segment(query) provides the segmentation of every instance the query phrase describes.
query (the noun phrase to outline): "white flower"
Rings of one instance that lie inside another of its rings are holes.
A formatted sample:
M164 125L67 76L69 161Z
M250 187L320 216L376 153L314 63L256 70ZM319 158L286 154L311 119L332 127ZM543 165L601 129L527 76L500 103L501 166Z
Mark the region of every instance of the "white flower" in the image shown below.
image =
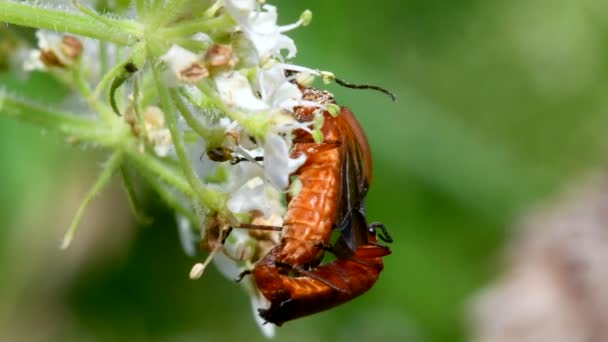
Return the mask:
M297 85L289 81L285 75L286 70L281 63L273 63L272 65L259 71L257 81L257 86L261 95L261 96L270 107L284 110L292 112L294 107L302 104L302 94Z
M243 271L251 270L259 258L267 254L279 241L279 232L267 232L261 236L253 237L248 230L242 229L234 229L226 240L221 254L217 254L214 259L214 263L220 272L226 277L231 280L237 279ZM267 337L273 337L275 333L275 326L271 324L267 324L258 314L258 309L269 309L270 303L262 294L259 290L252 276L246 276L240 283L250 297L253 314L256 321L263 334ZM282 226L282 220L280 215L274 215L266 219L258 216L253 219L252 223L261 225Z
M254 280L250 277L245 277L240 283L243 288L249 296L251 301L251 307L253 311L253 315L257 324L264 335L269 338L275 337L275 326L271 324L265 324L265 321L258 315L258 309L267 309L270 307L270 303L262 294L258 289ZM217 254L213 260L216 267L227 279L234 280L239 277L240 273L250 268L253 263L244 261L236 261L225 254Z
M215 76L215 81L218 92L223 101L230 106L236 107L246 112L256 112L269 109L269 107L263 100L255 96L248 79L239 72L231 71L221 73Z
M252 113L271 110L269 109L292 111L295 106L302 104L302 96L301 92L296 85L288 81L284 75L284 70L278 66L265 70L258 71L257 87L261 96L256 96L254 89L249 81L243 74L233 71L221 73L214 77L218 92L223 101L231 106L236 107L245 112Z
M281 193L269 183L263 181L260 177L256 177L249 180L235 191L231 193L231 196L227 204L228 209L235 213L247 213L256 210L262 212L266 218L273 214L280 214L284 211L281 202Z
M295 28L306 22L302 19L293 24L281 27L277 25L277 14L276 7L269 5L264 5L260 11L257 1L253 0L226 0L225 7L230 14L236 20L248 39L252 42L256 50L258 57L258 61L262 61L270 57L281 57L280 50L288 50L286 58L291 58L295 57L297 50L293 40L282 33Z
M38 49L31 51L23 66L26 71L39 70L46 70L51 67L58 67L62 68L70 66L79 58L83 50L83 46L81 42L78 38L72 36L64 35L55 32L39 30L35 32L38 40Z
M268 324L259 314L258 310L262 309L266 310L269 309L271 304L263 295L258 289L253 278L248 279L243 279L243 286L249 295L251 300L251 305L254 317L257 324L260 329L264 335L268 338L274 337L276 328L274 324Z
M193 84L198 82L208 76L209 76L209 73L205 66L201 63L199 57L192 52L179 46L174 44L164 55L160 57L160 60L166 63L169 67L165 73L165 78L169 85L170 86L175 86L183 84L181 83Z
M290 158L289 147L285 139L276 134L268 134L264 146L264 168L267 179L280 190L287 188L289 180L289 175L296 171L299 167L303 165L306 160L306 156L303 154L295 159Z

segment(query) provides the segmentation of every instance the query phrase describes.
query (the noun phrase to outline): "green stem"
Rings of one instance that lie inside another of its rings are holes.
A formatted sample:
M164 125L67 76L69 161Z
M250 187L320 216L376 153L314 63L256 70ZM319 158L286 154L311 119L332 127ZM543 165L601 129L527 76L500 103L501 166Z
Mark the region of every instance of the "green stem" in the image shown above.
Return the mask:
M166 2L162 1L158 2L153 11L151 16L147 22L152 27L163 27L167 24L176 20L184 13L186 8L192 4L193 4L198 2L202 0L171 0Z
M224 208L225 195L217 191L207 188L197 176L187 155L184 140L182 135L179 131L177 123L177 116L172 102L170 97L169 90L163 81L159 67L155 66L153 70L159 95L162 110L163 110L165 117L181 167L201 204L204 204L212 210L219 210Z
M115 146L127 133L121 129L117 129L103 123L94 119L86 118L81 115L51 110L46 106L40 105L6 93L0 92L0 115L11 117L26 122L34 124L52 131L56 131L78 141L99 144L105 146Z
M121 174L123 187L128 197L130 206L133 213L139 223L143 225L149 225L152 221L152 219L144 213L138 200L137 199L137 194L135 188L134 182L124 162L121 168Z
M211 130L206 127L196 118L192 112L186 105L183 101L179 94L176 90L171 90L171 96L179 111L186 122L198 135L204 138L209 146L213 146L214 144L218 144L222 142L224 134L223 130Z
M179 37L183 37L190 36L196 33L201 32L209 33L212 32L221 32L233 28L236 23L232 17L226 13L217 17L209 19L201 19L193 21L185 21L177 24L171 27L159 30L159 35L167 39L173 39Z
M142 170L141 174L152 187L156 191L160 197L167 205L186 217L194 224L197 225L199 220L197 216L191 208L187 208L171 189L167 188L166 184L161 182L156 175L147 170Z
M195 194L192 188L188 182L180 172L174 168L169 166L165 163L148 153L143 152L137 149L136 144L128 144L123 147L125 152L140 170L154 173L158 177L186 195L191 198L195 198Z
M129 20L123 20L108 18L106 23L94 20L87 15L61 10L40 7L27 4L8 1L0 1L0 22L30 27L80 35L122 45L133 45L142 36L143 28L139 23Z
M107 73L109 69L109 58L108 43L104 41L100 41L99 44L99 57L100 69L100 73L103 74Z
M110 158L101 174L93 186L89 191L82 202L77 211L68 230L64 236L61 246L61 249L67 249L71 243L73 239L83 215L84 211L90 202L109 182L113 175L121 165L123 161L123 156L122 152L115 152Z
M228 107L222 99L218 96L217 91L210 86L207 82L200 82L196 85L203 93L206 97L207 105L215 107L224 113L228 117L241 125L249 135L262 139L264 138L269 128L269 116L265 113L261 112L253 115L245 115Z
M139 130L139 136L138 138L140 146L145 146L145 138L147 135L147 131L142 112L141 104L139 100L140 94L140 89L139 85L140 83L140 79L139 75L136 75L133 81L133 110L135 113L136 122L136 126Z
M135 0L135 7L137 14L137 16L141 18L142 17L145 15L147 9L147 5L145 0Z
M105 105L97 100L97 98L93 96L93 93L87 81L81 71L81 66L79 65L73 69L73 78L75 82L76 87L81 94L87 101L92 108L97 112L106 123L112 124L116 119L111 110Z
M143 43L138 43L133 49L129 56L120 63L116 64L111 70L104 74L101 80L97 85L92 95L93 99L97 99L105 89L109 86L111 82L125 72L125 66L129 63L134 63L138 68L142 67L145 51Z

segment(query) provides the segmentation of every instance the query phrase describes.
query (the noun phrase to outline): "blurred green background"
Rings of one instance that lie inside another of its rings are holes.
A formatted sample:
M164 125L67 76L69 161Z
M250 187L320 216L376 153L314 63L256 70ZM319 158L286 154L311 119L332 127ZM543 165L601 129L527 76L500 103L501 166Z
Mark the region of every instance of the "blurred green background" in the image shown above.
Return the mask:
M316 15L311 26L291 32L300 50L295 63L331 71L350 82L383 85L399 96L395 104L379 93L328 86L340 103L353 109L365 128L374 152L375 176L367 202L369 219L384 222L394 237L393 252L378 283L368 294L339 308L289 323L278 330L277 341L467 341L469 304L472 296L500 271L501 246L510 235L509 227L523 210L557 193L562 186L606 160L608 117L608 2L597 0L440 1L436 0L334 1L278 2L281 23L293 22L306 7ZM3 340L264 341L253 321L247 295L212 269L199 281L188 280L188 272L195 260L184 255L179 243L173 215L153 196L146 197L146 210L154 219L152 226L138 227L129 210L127 199L117 182L90 206L74 246L66 252L58 251L59 240L105 157L96 149L69 147L57 136L0 116L0 217L4 218L0 244L0 336ZM48 102L61 104L65 93L41 74L24 83L8 72L0 75L1 87Z

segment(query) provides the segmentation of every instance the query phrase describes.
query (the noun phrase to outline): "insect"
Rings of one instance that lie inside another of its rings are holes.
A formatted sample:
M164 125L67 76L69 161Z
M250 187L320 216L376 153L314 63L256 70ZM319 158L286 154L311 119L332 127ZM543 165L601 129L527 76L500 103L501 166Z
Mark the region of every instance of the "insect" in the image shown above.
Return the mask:
M342 107L339 116L335 117L325 111L325 121L322 130L324 142L320 144L315 143L308 133L300 132L295 135L293 157L305 152L308 157L306 163L295 172L302 184L302 189L297 196L290 198L283 225L283 232L280 243L264 257L258 261L251 272L261 292L271 303L270 309L259 309L259 315L268 322L280 325L287 321L331 308L357 297L372 287L383 268L382 257L390 254L390 249L376 243L376 229L382 228L381 238L386 241L392 241L381 224L366 225L364 198L368 190L372 172L370 149L363 131L350 110ZM325 92L308 88L303 90L304 99L323 104L333 103L333 97ZM316 107L300 107L295 110L297 120L304 122L312 119ZM324 251L335 253L337 259L331 263L320 265ZM333 228L340 230L340 237L334 246L328 245Z
M377 243L375 225L367 226L364 214L359 211L354 211L351 219L352 229L358 231L367 231L367 239L353 253L341 237L336 244L326 248L336 255L337 259L332 262L315 267L308 271L295 266L278 262L271 253L258 262L253 272L257 284L262 293L271 303L270 309L258 309L261 318L280 327L284 322L332 308L348 301L368 291L374 284L383 268L383 257L391 253L390 249ZM274 268L294 271L296 276L269 271Z

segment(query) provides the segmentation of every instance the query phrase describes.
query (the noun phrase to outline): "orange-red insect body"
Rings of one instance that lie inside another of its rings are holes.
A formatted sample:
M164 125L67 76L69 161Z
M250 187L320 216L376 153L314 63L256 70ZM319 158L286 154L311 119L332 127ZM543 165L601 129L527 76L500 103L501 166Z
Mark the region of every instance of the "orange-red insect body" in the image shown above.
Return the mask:
M384 267L382 257L391 253L390 249L376 243L375 232L369 231L369 243L358 247L354 253L347 253L347 255L338 255L338 259L330 263L318 266L312 269L304 275L292 277L282 272L283 267L277 265L271 254L269 258L263 259L257 264L261 267L274 270L274 272L263 272L255 273L258 286L264 295L271 303L270 309L259 310L260 316L266 320L279 326L287 321L329 309L351 300L369 290L374 285ZM348 248L344 246L340 248Z
M268 260L272 260L272 265L277 262L294 266L307 267L318 265L324 251L319 246L328 243L337 218L338 205L340 193L342 156L340 147L342 135L340 120L326 113L322 132L326 141L334 141L330 144L315 144L309 133L303 132L296 133L292 156L296 157L302 154L307 155L307 160L293 175L298 177L302 187L298 195L288 199L288 206L284 218L282 234L280 243L265 257L260 260L253 272L255 277L266 272L277 273L274 268L268 270L265 266ZM300 107L296 112L296 119L303 121L311 121L313 114L313 108L307 107ZM305 90L305 95L317 97L315 101L330 101L331 97L327 93L314 90Z
M295 173L302 183L302 189L298 195L290 199L284 221L284 227L281 242L257 263L252 273L260 291L271 303L269 310L260 310L260 315L269 322L279 325L286 321L311 314L339 305L367 291L375 282L383 267L382 257L391 253L389 249L375 243L375 233L370 233L366 223L363 202L368 189L372 171L369 145L361 128L351 112L343 107L339 116L334 117L325 111L323 128L324 144L315 144L308 133L301 132L294 137L294 157L305 152L308 161ZM323 246L328 246L332 230L336 226L341 232L340 242L334 251L339 259L329 264L318 266L323 254ZM320 103L334 100L327 93L311 89L304 89L304 98ZM301 121L311 121L315 109L311 107L300 107L296 112L296 118Z

